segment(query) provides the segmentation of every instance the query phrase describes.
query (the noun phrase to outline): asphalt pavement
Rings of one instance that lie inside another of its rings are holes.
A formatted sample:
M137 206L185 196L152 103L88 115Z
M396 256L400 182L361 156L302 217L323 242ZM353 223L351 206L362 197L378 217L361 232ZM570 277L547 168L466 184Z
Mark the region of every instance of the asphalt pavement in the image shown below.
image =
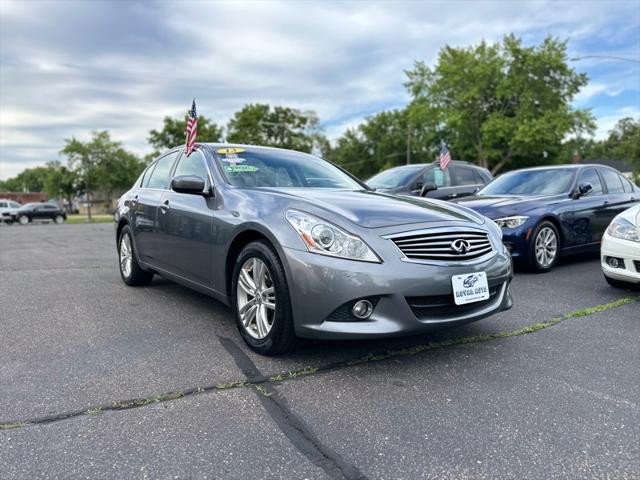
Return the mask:
M612 289L603 279L596 255L566 258L552 273L538 275L517 271L512 287L514 309L463 327L422 336L366 342L314 342L295 352L273 359L252 353L239 338L229 309L214 300L161 278L144 288L125 287L118 272L112 224L0 226L0 478L278 479L282 478L457 479L640 478L640 292Z

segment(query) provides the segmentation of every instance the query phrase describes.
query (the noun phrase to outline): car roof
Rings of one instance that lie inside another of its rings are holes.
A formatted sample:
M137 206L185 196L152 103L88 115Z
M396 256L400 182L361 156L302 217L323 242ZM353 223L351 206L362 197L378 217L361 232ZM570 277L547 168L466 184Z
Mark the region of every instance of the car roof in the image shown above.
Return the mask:
M523 171L548 170L551 169L571 169L575 170L587 167L594 168L603 168L612 170L617 171L612 167L600 164L584 163L578 164L568 164L552 165L523 168L513 170L510 172Z

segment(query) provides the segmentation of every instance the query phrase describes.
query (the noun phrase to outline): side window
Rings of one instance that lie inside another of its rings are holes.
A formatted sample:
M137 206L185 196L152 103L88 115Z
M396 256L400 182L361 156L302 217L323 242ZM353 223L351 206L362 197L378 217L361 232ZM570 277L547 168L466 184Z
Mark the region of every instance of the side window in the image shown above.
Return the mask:
M633 187L631 183L626 177L622 176L621 175L621 179L623 186L623 188L625 193L629 193L633 192Z
M180 160L173 176L186 175L195 175L201 177L207 184L209 178L205 160L201 152L197 151L193 151L190 156L183 155Z
M450 170L448 169L443 172L438 166L433 166L435 167L427 168L422 175L422 181L424 185L428 183L435 184L439 188L451 186Z
M179 152L175 152L159 159L149 177L146 187L156 189L166 189L169 183L169 177L172 166Z
M52 205L45 205L44 208L46 210L56 210L57 208L56 206Z
M595 168L589 168L581 173L578 183L590 183L593 189L588 195L597 195L603 193L602 185L599 177Z
M474 185L480 183L477 179L474 170L470 168L462 167L455 167L455 174L457 182L457 185L463 186L464 185Z
M620 178L618 174L611 170L607 169L603 169L599 171L603 177L609 193L623 193L624 189Z

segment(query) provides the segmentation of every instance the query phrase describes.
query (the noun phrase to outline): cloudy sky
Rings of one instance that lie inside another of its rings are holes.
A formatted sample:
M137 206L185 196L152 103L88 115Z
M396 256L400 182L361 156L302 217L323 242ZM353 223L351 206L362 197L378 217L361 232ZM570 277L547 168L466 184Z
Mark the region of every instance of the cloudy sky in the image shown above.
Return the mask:
M418 58L432 64L443 45L466 46L483 40L497 40L512 31L533 45L549 34L569 40L570 56L611 55L640 59L640 0L517 1L329 2L110 1L0 0L0 179L13 176L23 169L57 158L66 137L88 138L89 131L107 129L129 149L143 155L149 151L146 141L149 129L159 128L164 115L178 116L187 109L193 96L198 98L199 112L222 124L247 102L266 102L317 111L327 135L333 139L374 112L405 105L408 98L403 86L404 72ZM592 58L574 62L576 70L587 72L592 80L575 101L576 106L592 108L599 124L598 137L604 136L620 116L640 116L640 64Z

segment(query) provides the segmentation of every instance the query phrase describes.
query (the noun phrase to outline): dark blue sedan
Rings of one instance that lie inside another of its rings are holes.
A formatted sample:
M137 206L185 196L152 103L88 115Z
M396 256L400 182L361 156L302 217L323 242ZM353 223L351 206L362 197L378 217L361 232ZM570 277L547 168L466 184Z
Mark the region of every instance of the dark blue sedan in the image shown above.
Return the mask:
M525 264L535 271L544 272L554 267L560 255L578 253L587 250L598 250L603 233L612 219L620 212L640 201L640 189L615 169L599 165L580 164L524 169L510 172L500 176L473 196L461 199L456 202L473 209L493 220L502 228L504 243L510 251L514 260Z

